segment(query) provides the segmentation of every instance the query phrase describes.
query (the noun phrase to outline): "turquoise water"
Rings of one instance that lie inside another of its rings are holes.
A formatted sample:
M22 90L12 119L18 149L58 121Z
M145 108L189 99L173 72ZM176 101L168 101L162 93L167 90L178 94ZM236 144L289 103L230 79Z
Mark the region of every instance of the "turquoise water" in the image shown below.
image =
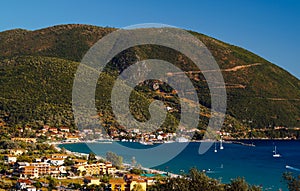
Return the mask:
M300 141L273 141L269 140L265 141L257 140L252 142L256 145L253 147L245 146L238 144L223 143L224 150L218 150L216 154L213 147L203 155L199 155L198 151L200 143L193 142L188 145L184 151L168 162L159 166L153 167L156 169L177 173L185 173L192 167L196 167L201 170L206 170L208 175L211 177L219 179L223 182L229 182L231 178L244 177L249 183L263 186L264 189L269 190L277 190L280 188L283 190L287 190L286 186L283 182L282 177L282 173L288 171L292 172L297 175L300 174ZM65 144L59 146L75 152L89 153L92 149L97 155L104 156L108 150L123 156L124 158L124 162L130 163L133 156L132 154L125 152L118 147L118 143L132 148L144 149L152 146L142 145L138 143L120 142L113 142L112 144L94 143L87 143ZM136 158L137 162L144 166L149 160L149 156ZM273 158L272 153L275 144L278 152L283 156L279 158ZM168 143L168 147L173 148L183 143ZM287 169L286 165L290 166L291 168Z

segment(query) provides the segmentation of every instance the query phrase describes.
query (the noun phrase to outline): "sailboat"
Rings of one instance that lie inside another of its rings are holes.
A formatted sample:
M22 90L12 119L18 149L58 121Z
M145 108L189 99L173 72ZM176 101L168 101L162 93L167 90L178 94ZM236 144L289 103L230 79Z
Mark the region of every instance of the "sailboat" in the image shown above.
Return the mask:
M282 157L281 156L278 152L277 154L276 146L274 146L273 155L274 158Z
M223 144L222 138L221 136L220 143L220 150L223 150L224 149Z
M215 147L214 152L216 153L217 152L216 143L215 141Z

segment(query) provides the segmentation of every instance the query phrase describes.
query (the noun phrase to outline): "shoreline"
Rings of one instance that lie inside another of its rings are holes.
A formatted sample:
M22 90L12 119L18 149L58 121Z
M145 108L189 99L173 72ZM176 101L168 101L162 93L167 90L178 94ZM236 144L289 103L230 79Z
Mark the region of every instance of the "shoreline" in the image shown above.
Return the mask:
M160 170L155 169L151 168L148 168L141 166L141 169L149 173L149 172L152 174L157 174L170 176L171 178L182 177L182 175L177 174ZM67 154L72 154L78 157L82 157L83 156L88 157L89 154L80 152L76 152L65 149ZM59 142L49 142L48 144L52 145L59 151L62 149L57 145L65 144L67 143ZM83 143L97 143L97 141L82 141L78 142L68 143L66 144ZM123 162L123 166L125 167L134 168L131 164ZM97 160L102 159L106 160L103 156L97 155L96 156ZM115 142L117 142L116 140Z
M284 138L223 138L223 143L240 143L240 141L300 141L300 139ZM69 142L60 141L54 142L47 142L47 143L52 145L67 144L86 143L93 143L106 144L110 144L114 142L124 142L120 140L115 140L105 139L103 140L89 140L85 141L81 140ZM154 145L157 144L161 144L180 143L194 143L213 142L220 142L220 140L207 139L205 140L193 140L185 142L169 141L171 142L150 142ZM136 141L134 142L131 143L138 143L143 144L138 141Z
M242 142L243 141L252 141L250 140L257 141L261 140L268 141L276 140L279 141L294 141L296 140L278 139L264 139L258 138L260 139L225 139L224 138L223 143L232 144L236 144L249 147L255 147L255 146L252 142L251 144ZM86 141L66 142L61 141L57 142L48 142L48 144L53 145L59 152L62 148L58 146L60 145L69 144L95 143L104 144L116 142L121 142L123 141L109 140L102 140L103 142L95 140L89 140L91 141ZM141 166L141 169L152 173L169 175L171 177L182 177L181 175L165 171L155 169L151 168L148 168ZM87 153L71 151L67 149L65 149L67 153L67 154L71 154L76 156L79 157L88 157L89 154ZM213 142L217 142L214 140L192 140L194 141L189 141L189 143L194 143ZM123 165L126 167L133 168L131 164L124 162L123 161ZM105 161L105 156L96 155L96 157L99 161L99 159L104 159ZM177 142L173 142L165 143L166 144L175 143L179 143L181 142ZM162 143L154 143L154 145L157 144L164 144ZM133 143L137 143L141 144L142 143L136 142L131 142ZM183 142L186 143L188 142Z
M226 165L226 163L224 163L224 170L223 169L223 165L220 165L218 162L217 165L213 166L210 165L198 166L197 167L199 171L203 171L207 176L213 177L220 176L223 183L230 181L230 178L238 177L239 175L225 174L230 171L230 166ZM280 163L281 160L275 159L272 156L272 150L268 150L266 154L266 149L262 149L263 147L258 146L256 147L248 147L249 149L259 151L265 151L261 154L266 155L268 155L271 164L276 163L276 168L284 168L284 172L286 169L286 165L292 166L293 167L298 168L298 166L293 165L289 163L280 164L281 167L278 167L277 165L278 161ZM162 171L157 170L152 168L143 168L145 167L141 168L146 171L155 173L156 172L160 174L166 174L170 176L170 177L174 177L182 175L180 171L174 171L172 168L168 169L162 167L161 169ZM274 179L272 178L263 178L263 183L255 183L256 179L250 174L248 178L247 177L248 182L249 180L253 181L252 184L261 184L265 186L276 186L281 187L281 184L278 184L270 183L270 179ZM249 151L247 151L247 147L241 146L237 146L233 148L237 148L240 150L246 149L245 153ZM234 144L238 144L239 143L223 141L225 142L222 143L228 143L228 148L231 144L231 148ZM299 140L297 141L291 141L291 142L293 146L294 144L299 145ZM130 160L126 160L123 164L129 163L129 164L126 166L130 168L130 164ZM171 174L170 172L166 172L167 171L171 170L177 174L175 175ZM222 168L221 171L223 171L222 174L218 175L219 171L219 168ZM277 173L276 177L281 177L280 171L279 173ZM88 152L87 150L83 149L76 150L80 151L84 151ZM271 142L263 142L267 144L268 144L272 143L272 139ZM224 145L226 151L227 150L233 150L231 149L226 149L226 145ZM73 146L70 147L70 148L66 146L68 148L73 150ZM212 149L211 151L211 155L214 155ZM104 152L101 152L101 155L105 155ZM263 173L266 173L271 174L268 172L263 171ZM197 146L196 142L193 146ZM290 141L285 141L289 144ZM191 159L187 159L190 160L194 160L192 157ZM176 168L180 170L181 167ZM59 146L63 148L63 145ZM107 145L103 145L104 148ZM253 169L249 168L251 172L251 170ZM76 144L75 146L74 148L76 148ZM144 147L142 148L146 148L148 147ZM180 163L177 164L180 165ZM190 155L193 156L195 155ZM242 161L244 160L243 158ZM183 169L186 170L188 169Z
M275 139L269 138L236 138L234 139L223 139L223 143L232 144L237 144L245 146L256 146L252 143L245 143L242 141L300 141L300 139L294 139L288 138L290 139L282 138L273 138ZM107 139L103 140L94 140L82 141L82 140L71 142L57 141L59 142L46 142L51 145L52 145L58 150L62 149L61 148L57 146L63 144L67 144L90 143L109 144L111 144L115 142L117 143L123 141L118 140L114 140ZM157 143L155 142L150 145L154 145L162 144L181 143L195 143L214 142L221 142L218 140L206 139L208 140L193 140L186 142L178 142L174 141L163 143L159 142ZM137 143L141 144L143 143L137 142L131 142L133 143Z

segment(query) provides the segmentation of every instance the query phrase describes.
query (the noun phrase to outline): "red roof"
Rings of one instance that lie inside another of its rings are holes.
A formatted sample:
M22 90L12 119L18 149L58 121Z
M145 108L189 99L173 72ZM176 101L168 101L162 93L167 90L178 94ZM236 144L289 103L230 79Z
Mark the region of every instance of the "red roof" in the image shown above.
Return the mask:
M31 184L33 183L28 179L18 179L19 184L20 183Z

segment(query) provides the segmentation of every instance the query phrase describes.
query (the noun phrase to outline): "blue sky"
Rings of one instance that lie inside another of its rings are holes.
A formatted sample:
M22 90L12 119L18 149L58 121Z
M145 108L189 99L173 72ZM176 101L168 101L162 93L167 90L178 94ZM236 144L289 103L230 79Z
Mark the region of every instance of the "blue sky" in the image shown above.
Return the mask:
M229 43L243 47L257 54L282 67L300 79L300 5L300 1L296 0L192 0L188 1L170 0L151 0L146 1L138 0L108 0L104 1L98 0L83 1L75 0L48 0L40 1L4 0L0 2L0 31L17 28L22 28L32 30L60 24L79 23L101 26L124 27L130 25L144 23L161 23L175 26L186 29L191 29Z

